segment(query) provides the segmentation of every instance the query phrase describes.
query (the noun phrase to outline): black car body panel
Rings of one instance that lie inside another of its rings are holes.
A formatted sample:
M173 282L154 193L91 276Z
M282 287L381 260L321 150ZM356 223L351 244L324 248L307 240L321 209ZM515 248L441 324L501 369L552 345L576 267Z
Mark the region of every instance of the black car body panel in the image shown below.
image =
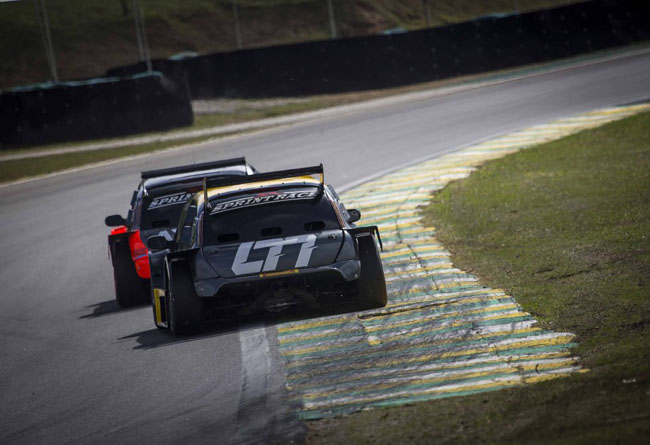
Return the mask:
M170 284L170 264L182 261L191 273L195 296L220 309L237 308L277 310L304 300L312 302L335 295L349 294L362 273L356 237L378 235L377 226L356 227L350 221L351 217L331 186L324 187L322 166L252 175L240 178L218 178L204 181L204 189L197 193L185 204L174 239L164 250L150 253L151 283L159 300L154 303L161 307L170 305L165 300ZM155 323L160 327L168 325L162 309ZM321 175L319 180L314 180L313 175Z

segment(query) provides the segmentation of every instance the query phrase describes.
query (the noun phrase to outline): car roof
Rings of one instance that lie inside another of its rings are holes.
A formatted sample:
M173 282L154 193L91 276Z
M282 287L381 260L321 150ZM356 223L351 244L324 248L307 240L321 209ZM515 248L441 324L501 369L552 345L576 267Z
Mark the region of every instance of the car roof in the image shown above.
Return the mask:
M241 165L247 165L246 158L244 157L233 158L213 161L197 164L195 163L191 164L152 170L142 171L140 177L144 180L156 177L173 175L183 173L190 173L198 171L207 170L225 167Z
M185 173L181 173L155 177L143 180L142 185L145 190L152 191L157 188L165 187L184 182L191 181L193 179L199 180L205 177L224 176L244 176L248 174L248 164L244 164L242 165L223 167L201 170Z

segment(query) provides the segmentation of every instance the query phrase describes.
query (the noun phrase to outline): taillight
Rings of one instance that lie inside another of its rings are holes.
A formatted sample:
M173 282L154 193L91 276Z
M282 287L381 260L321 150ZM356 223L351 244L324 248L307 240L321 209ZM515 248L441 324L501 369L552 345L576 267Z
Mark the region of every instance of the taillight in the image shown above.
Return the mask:
M138 230L132 232L129 238L129 242L133 260L135 265L136 272L140 278L147 279L150 277L150 269L148 257L148 248L143 242L140 235L140 231Z
M110 235L115 235L125 233L127 232L127 227L125 226L120 226L111 230Z
M140 258L148 256L148 249L142 241L139 230L133 233L132 238L132 249L133 259L136 260Z

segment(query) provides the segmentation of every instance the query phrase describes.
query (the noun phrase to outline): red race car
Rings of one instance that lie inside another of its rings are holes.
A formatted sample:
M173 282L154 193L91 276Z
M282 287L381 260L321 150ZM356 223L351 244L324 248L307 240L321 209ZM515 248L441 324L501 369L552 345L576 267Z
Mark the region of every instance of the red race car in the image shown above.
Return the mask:
M243 158L232 159L142 172L140 185L132 194L131 205L126 218L119 215L111 215L105 218L105 224L113 228L108 238L109 247L113 268L116 300L121 307L128 307L148 303L150 299L150 271L146 241L150 236L162 236L170 240L174 237L184 204L201 188L204 178L252 175L258 171Z

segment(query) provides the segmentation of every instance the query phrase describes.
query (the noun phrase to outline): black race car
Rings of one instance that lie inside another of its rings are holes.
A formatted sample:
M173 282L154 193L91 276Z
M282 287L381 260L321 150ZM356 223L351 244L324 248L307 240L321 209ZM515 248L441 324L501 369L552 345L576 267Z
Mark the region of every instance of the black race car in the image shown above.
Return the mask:
M202 189L184 205L174 239L170 241L162 235L148 238L154 318L156 326L169 329L175 334L188 334L200 331L206 315L222 309L243 309L248 313L258 310L278 311L296 304L313 305L346 296L354 298L359 308L366 309L385 306L387 299L385 279L377 244L381 244L377 226L355 227L353 223L361 217L357 210L346 210L332 187L324 185L322 166L257 174L236 178L206 178Z
M150 302L150 271L146 241L150 236L157 235L172 240L184 205L202 186L202 178L229 177L241 177L258 172L243 157L212 162L142 172L140 185L132 194L131 205L126 219L119 215L106 216L105 224L113 228L108 238L108 242L113 266L116 300L120 306L127 307Z

